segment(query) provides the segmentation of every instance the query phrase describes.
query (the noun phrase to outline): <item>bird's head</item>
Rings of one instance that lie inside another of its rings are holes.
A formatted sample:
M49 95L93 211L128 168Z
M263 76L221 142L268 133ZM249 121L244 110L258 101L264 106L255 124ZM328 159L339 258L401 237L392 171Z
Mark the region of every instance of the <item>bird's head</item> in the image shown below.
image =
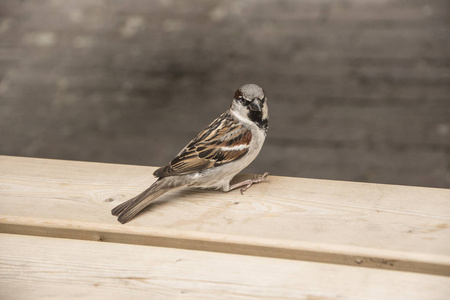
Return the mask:
M256 123L261 129L267 130L268 124L268 111L267 98L264 93L263 89L259 86L255 84L245 84L236 90L232 103L231 108L230 108L233 113L244 120L250 121Z

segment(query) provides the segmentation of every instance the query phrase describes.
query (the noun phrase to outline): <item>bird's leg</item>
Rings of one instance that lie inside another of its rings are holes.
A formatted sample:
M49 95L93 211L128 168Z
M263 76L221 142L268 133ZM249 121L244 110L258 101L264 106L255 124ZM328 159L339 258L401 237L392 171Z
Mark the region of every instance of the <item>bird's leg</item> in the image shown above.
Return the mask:
M268 180L268 178L269 172L266 172L262 175L256 175L251 179L246 180L235 184L231 186L230 187L228 191L230 191L237 188L242 187L240 190L241 194L243 195L244 192L254 184L257 183Z

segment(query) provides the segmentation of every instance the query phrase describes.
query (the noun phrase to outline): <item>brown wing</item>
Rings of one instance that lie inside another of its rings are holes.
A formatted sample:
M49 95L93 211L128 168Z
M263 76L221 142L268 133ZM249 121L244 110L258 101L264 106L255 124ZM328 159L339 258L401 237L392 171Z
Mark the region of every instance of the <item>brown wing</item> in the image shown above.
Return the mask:
M227 112L214 121L194 138L169 164L156 170L153 174L157 177L175 176L189 174L221 165L237 160L244 156L248 151L250 142L252 137L251 131L241 125Z

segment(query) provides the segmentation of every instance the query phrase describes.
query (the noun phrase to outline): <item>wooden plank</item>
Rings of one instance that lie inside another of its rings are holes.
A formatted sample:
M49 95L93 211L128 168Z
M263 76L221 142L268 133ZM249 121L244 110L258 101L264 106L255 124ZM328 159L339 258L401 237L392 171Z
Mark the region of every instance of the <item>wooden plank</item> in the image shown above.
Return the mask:
M0 265L0 298L5 299L141 299L170 299L177 298L200 299L397 299L447 299L450 292L450 278L426 274L410 273L297 261L188 250L71 240L27 236L0 234Z
M450 190L294 178L271 176L270 182L255 185L242 196L238 191L226 193L216 191L180 190L168 193L127 225L120 225L110 213L112 207L141 191L153 181L152 172L155 168L121 165L38 159L1 156L0 161L0 232L49 236L139 244L316 261L445 275L450 275Z

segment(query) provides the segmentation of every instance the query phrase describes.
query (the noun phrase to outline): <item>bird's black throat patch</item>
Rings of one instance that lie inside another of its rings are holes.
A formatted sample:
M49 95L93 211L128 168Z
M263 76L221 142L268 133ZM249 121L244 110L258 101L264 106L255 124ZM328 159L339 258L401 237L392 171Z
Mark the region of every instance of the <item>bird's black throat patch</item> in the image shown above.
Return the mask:
M260 111L249 111L248 115L249 119L256 123L258 127L266 131L267 131L268 127L268 119L263 119L262 116L262 112Z

